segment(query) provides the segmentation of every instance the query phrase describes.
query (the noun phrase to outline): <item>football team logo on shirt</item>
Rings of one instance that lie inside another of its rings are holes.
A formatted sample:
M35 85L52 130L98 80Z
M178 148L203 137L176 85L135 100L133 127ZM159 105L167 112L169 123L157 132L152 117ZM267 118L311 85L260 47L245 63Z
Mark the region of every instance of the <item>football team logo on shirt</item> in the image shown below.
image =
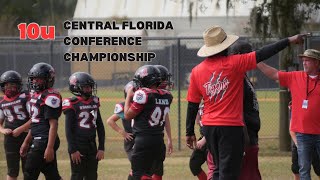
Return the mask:
M51 101L52 105L55 105L57 103L57 99L52 99Z
M133 98L134 102L138 103L139 104L145 104L147 101L147 95L144 91L140 90L139 90L137 91L136 91Z
M52 95L48 95L46 99L45 100L45 104L50 107L55 108L61 107L60 106L60 104L61 100L56 96ZM39 97L41 97L40 95Z
M136 99L137 101L141 101L143 98L143 94L141 93L137 93Z
M212 76L211 76L209 81L204 84L203 86L205 89L207 97L208 95L210 100L211 101L214 96L214 101L215 103L218 99L221 101L228 88L229 80L225 76L221 81L221 76L223 72L219 73L219 75L215 77L216 72L213 72ZM220 95L220 99L219 97Z

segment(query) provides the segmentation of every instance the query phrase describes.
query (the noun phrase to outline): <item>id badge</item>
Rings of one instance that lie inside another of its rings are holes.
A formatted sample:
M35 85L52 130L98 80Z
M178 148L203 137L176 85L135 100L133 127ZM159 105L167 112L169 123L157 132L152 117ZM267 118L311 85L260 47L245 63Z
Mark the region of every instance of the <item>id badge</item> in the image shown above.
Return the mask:
M303 100L302 107L303 109L307 109L308 107L308 100Z

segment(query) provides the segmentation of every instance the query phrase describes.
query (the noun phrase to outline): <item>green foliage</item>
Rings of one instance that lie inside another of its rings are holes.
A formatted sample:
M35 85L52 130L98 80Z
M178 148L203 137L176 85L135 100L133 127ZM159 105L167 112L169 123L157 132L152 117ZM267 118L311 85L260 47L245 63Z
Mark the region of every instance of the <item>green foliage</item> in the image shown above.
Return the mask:
M260 37L264 40L271 37L277 37L282 38L294 35L300 33L304 25L310 18L312 12L318 10L320 6L320 0L280 0L282 1L274 0L269 1L265 0L260 5L252 9L250 16L250 23L249 21L250 28L247 28L250 30L253 37ZM280 68L284 70L293 65L293 59L292 55L294 54L292 48L287 48L281 55L281 61Z
M78 0L22 0L24 1L18 0L2 0L0 3L0 15L1 25L3 29L0 32L4 35L13 35L17 34L17 25L22 22L28 23L33 22L39 23L41 25L52 25L61 26L62 22L69 18L72 18L77 1Z
M310 16L312 12L319 9L320 5L320 0L280 0L282 1L274 0L270 1L264 0L262 4L254 8L251 13L250 18L250 25L253 36L257 36L265 38L268 37L286 37L295 34L299 33L305 22L310 19Z

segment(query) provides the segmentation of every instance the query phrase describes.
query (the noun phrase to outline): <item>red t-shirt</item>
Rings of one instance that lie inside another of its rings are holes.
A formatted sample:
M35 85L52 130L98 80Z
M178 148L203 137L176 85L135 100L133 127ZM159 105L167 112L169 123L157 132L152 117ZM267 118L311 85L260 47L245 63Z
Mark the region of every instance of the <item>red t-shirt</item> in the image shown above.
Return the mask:
M187 96L187 101L199 104L202 98L204 101L204 106L202 120L202 125L231 126L243 126L243 80L246 71L256 68L256 52L252 52L247 54L227 56L227 57L224 56L208 58L192 69L190 79L190 83Z
M301 71L297 71L293 72L278 72L279 77L279 81L281 86L287 87L290 89L292 98L292 112L290 130L294 132L309 134L320 134L320 122L319 118L320 102L320 83L319 76L314 79L308 76L305 72ZM308 99L308 104L307 109L303 108L302 109L303 101ZM309 81L308 84L308 98L307 95L307 80Z

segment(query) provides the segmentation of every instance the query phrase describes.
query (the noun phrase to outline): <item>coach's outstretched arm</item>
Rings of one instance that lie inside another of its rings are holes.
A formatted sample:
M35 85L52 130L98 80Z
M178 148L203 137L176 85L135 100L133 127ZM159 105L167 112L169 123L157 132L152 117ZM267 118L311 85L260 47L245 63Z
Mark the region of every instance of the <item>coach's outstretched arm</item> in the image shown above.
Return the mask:
M276 69L262 62L261 62L257 64L258 69L269 78L274 80L277 81L279 79L278 74L279 71Z
M306 34L299 34L286 38L283 39L274 43L264 46L261 49L257 50L256 51L256 59L257 63L267 59L276 54L291 44L299 44L303 43L304 39L303 38L308 35Z

